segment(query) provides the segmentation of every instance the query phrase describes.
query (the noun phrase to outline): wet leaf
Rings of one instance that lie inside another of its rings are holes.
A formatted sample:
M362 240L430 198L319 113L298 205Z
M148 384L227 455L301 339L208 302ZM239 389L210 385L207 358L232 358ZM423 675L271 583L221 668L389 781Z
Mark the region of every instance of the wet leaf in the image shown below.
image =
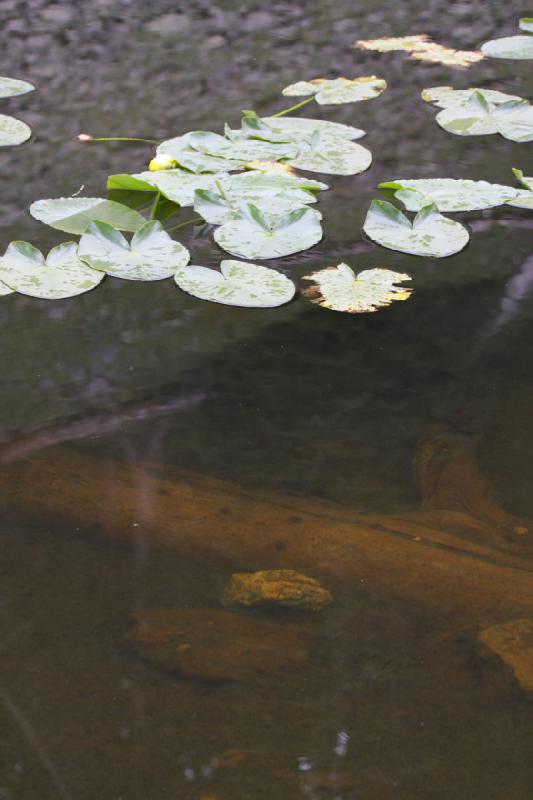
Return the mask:
M241 160L232 157L227 150L224 154L206 151L205 145L214 141L213 147L222 140L227 144L227 140L217 134L200 131L185 134L162 142L157 148L158 155L167 155L176 161L182 169L195 173L209 173L242 169L244 165ZM195 140L200 146L205 133L205 140L203 148L195 146Z
M215 240L225 251L243 258L262 259L278 258L309 249L321 240L322 232L319 213L307 207L285 214L261 213L255 205L243 205L238 215L221 226L214 233Z
M14 290L10 289L7 285L1 282L0 283L0 296L4 296L15 293L14 292Z
M133 175L132 175L122 173L109 176L107 180L107 189L110 190L136 191L145 192L157 192L158 190L154 183L143 180Z
M304 280L312 281L314 285L303 292L311 301L331 310L353 313L369 313L390 305L394 300L406 300L413 293L411 288L399 287L395 284L411 279L409 275L395 272L384 268L374 268L360 272L357 276L347 264L341 263L336 267L332 267L304 276Z
M515 176L518 180L521 185L532 191L533 191L533 177L524 176L523 171L513 167L512 171Z
M7 146L14 146L22 144L30 138L31 134L31 128L25 123L11 116L0 115L0 147Z
M92 222L80 240L79 255L82 260L94 269L102 271L112 276L129 280L152 281L171 277L177 269L187 264L189 260L189 253L187 249L168 235L159 221L148 221L134 235L130 244L121 233L110 225L100 222Z
M505 37L488 41L481 46L482 52L487 56L493 58L522 60L533 59L533 37L526 35L514 35L516 36Z
M426 205L433 203L440 212L468 211L492 208L503 204L517 195L517 190L512 187L482 181L447 179L434 178L436 179L397 179L392 182L379 184L379 189L392 189L396 198L401 201L406 209L410 211L418 211Z
M15 241L10 243L4 255L0 260L0 277L11 289L28 296L45 299L61 299L76 296L94 288L103 280L104 275L83 263L78 256L78 245L74 242L65 242L51 249L46 259L41 252L28 242Z
M381 52L399 51L412 52L425 47L430 41L428 34L418 34L416 35L401 37L384 37L371 40L359 40L353 44L353 47L369 50Z
M0 98L5 98L24 94L35 90L35 87L30 83L22 80L14 79L7 77L0 77Z
M398 209L386 201L373 201L364 224L364 231L373 240L385 247L414 255L438 257L444 257L457 253L465 247L469 239L469 234L464 226L439 214L435 205L429 205L422 208L412 222Z
M508 205L515 207L533 210L533 177L524 176L522 170L513 168L513 173L518 180L520 184L527 188L518 190L516 196L507 202Z
M386 81L375 76L366 76L353 79L341 77L332 80L319 78L308 81L301 81L293 84L283 89L282 94L286 96L314 96L316 101L321 105L341 104L371 99L381 94L387 87Z
M36 219L56 229L75 234L82 234L90 223L94 220L108 223L121 230L134 231L140 228L145 222L144 217L136 211L116 202L99 198L72 197L68 198L46 199L34 202L30 207L30 214Z
M439 125L448 132L463 136L487 135L497 133L510 140L520 142L525 142L533 140L533 107L526 101L510 101L496 105L488 101L481 92L477 91L463 104L450 106L437 113L436 119Z
M411 58L430 63L436 63L459 68L467 68L476 63L484 59L484 54L480 51L460 51L449 48L437 43L427 43L424 47L411 53Z
M222 260L220 267L220 272L200 266L190 266L181 268L176 272L175 280L180 289L197 298L232 306L269 308L285 304L293 298L296 289L293 282L284 275L272 269L250 263L231 260Z
M358 174L368 169L372 161L372 154L367 148L352 141L316 131L312 136L307 138L302 135L298 154L295 158L289 160L289 164L299 169L318 172L333 175L353 175Z
M216 191L216 181L229 174L225 172L206 174L195 174L182 169L151 172L147 171L131 176L141 182L147 182L158 190L169 200L181 206L192 206L194 202L195 190L200 189L211 191Z
M528 18L524 17L519 20L519 28L529 33L533 33L533 18Z
M288 137L297 143L300 135L311 136L316 131L351 140L359 139L365 135L365 131L351 126L326 120L287 116L277 117L257 117L257 123L255 128L249 128L250 116L244 116L241 131L233 131L234 134L243 134L249 137L260 136L270 142L269 137ZM248 119L248 127L244 126L244 121ZM261 127L256 126L260 123Z
M477 91L487 102L497 105L511 101L522 101L521 97L501 92L497 90L492 90L472 88L457 90L450 86L440 86L426 89L421 92L422 99L426 102L432 103L438 107L442 108L446 108L457 105L465 105Z

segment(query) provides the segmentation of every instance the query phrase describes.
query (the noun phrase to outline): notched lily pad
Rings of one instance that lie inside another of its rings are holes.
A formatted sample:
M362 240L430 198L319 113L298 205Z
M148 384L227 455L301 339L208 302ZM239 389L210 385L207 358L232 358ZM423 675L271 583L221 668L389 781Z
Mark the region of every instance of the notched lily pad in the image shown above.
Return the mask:
M12 116L0 115L0 147L7 146L14 146L22 144L30 138L31 134L31 128L24 122Z
M175 275L176 284L184 291L200 299L233 306L267 308L280 306L290 301L295 294L295 287L292 281L284 275L272 269L251 263L223 259L220 266L220 272L200 266L187 266L179 269Z
M307 206L286 214L262 213L254 204L245 204L234 219L228 221L215 231L214 236L216 243L229 253L245 258L258 259L268 259L284 257L308 249L318 243L322 239L321 215Z
M130 244L120 232L106 223L92 222L80 240L79 255L84 262L94 269L122 279L146 281L158 280L172 277L177 269L187 264L189 260L189 253L187 249L168 235L159 221L148 221L134 235Z
M447 108L456 105L465 105L472 97L476 92L488 102L496 106L511 101L521 102L523 100L521 97L501 92L497 90L480 89L475 87L464 89L455 89L450 86L438 86L425 89L421 92L421 97L425 102L432 103L436 106L442 108Z
M513 167L513 173L518 180L519 183L526 188L518 190L516 196L507 202L508 205L515 207L531 210L533 210L533 177L524 176L523 171Z
M445 108L437 114L436 119L438 123L444 130L457 135L465 136L486 135L498 133L508 140L519 142L525 142L533 140L533 107L525 100L516 101L512 100L496 105L488 100L481 92L475 91L469 99L463 104L452 105Z
M314 285L304 290L303 294L316 304L332 310L351 313L370 313L387 306L396 300L407 300L412 293L412 289L395 285L411 279L409 275L395 272L384 268L375 268L362 271L358 275L344 262L337 266L318 271L303 277L304 280L312 281Z
M426 205L434 203L440 212L468 211L485 209L502 205L517 195L517 190L512 187L482 181L447 179L434 178L436 179L397 179L393 181L379 184L379 189L392 190L396 199L400 200L406 209L410 211L418 211Z
M0 98L5 98L24 94L35 90L35 86L26 81L5 77L0 77Z
M293 139L297 141L300 134L312 135L317 129L321 132L351 140L362 138L365 134L364 130L348 125L327 120L298 117L285 116L281 117L267 117L261 118L264 123L271 127L273 131L290 135Z
M147 183L161 192L163 196L182 207L194 205L195 190L200 189L210 191L216 191L216 181L228 176L228 172L222 172L206 174L195 174L182 169L174 169L155 172L148 171L130 176L141 183Z
M29 211L34 218L56 229L73 234L83 234L92 221L105 222L120 230L137 231L146 221L140 213L119 203L101 198L71 197L69 198L47 199L37 201L31 204Z
M92 269L78 258L78 245L74 242L66 242L51 249L46 259L40 251L29 243L22 241L15 241L10 243L4 255L0 260L0 279L13 290L32 297L44 299L61 299L75 296L86 292L96 287L104 279L104 274Z
M290 85L283 89L282 94L286 96L314 96L316 101L321 105L341 104L371 99L380 95L387 87L386 81L374 75L349 79L342 77L334 79L327 79L319 78L308 81L300 81Z
M372 164L372 155L369 149L352 141L323 133L317 130L311 137L302 136L297 156L289 160L289 164L299 169L331 175L354 175L365 171Z
M459 223L441 215L434 204L423 207L418 213L412 222L398 209L389 202L376 200L372 202L364 224L364 231L373 240L387 248L419 256L445 257L455 254L465 247L469 239L468 231Z

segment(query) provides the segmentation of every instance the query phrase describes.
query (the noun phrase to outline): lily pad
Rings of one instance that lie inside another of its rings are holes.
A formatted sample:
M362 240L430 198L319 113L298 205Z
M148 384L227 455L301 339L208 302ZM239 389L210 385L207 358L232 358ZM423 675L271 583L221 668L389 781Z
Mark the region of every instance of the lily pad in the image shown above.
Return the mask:
M428 34L419 34L403 37L383 37L371 40L359 40L352 46L362 49L381 52L399 51L412 52L424 48L430 42Z
M485 209L495 207L503 204L510 200L518 194L517 190L511 187L482 181L447 179L415 179L411 180L399 179L389 182L379 184L379 189L390 189L395 190L395 197L402 202L405 208L410 211L418 211L426 205L434 203L440 212L468 211Z
M518 180L521 185L532 191L533 191L533 177L529 177L525 176L522 170L513 167L512 171L514 175Z
M262 259L279 258L308 249L318 243L322 238L321 215L307 206L285 214L262 213L257 207L251 204L245 204L234 219L228 221L215 231L214 236L216 242L226 251L243 258Z
M372 154L367 148L352 141L316 131L313 135L306 139L302 135L298 155L288 161L290 165L299 169L335 175L353 175L358 174L368 169L372 161Z
M508 205L515 207L531 210L533 210L533 177L524 176L522 170L513 168L513 173L523 187L527 187L524 189L518 190L516 196L507 202Z
M438 107L442 108L446 108L457 105L463 105L469 101L474 93L478 92L487 102L497 105L511 101L522 101L521 97L494 90L471 88L457 90L450 86L438 86L425 89L421 92L421 97L425 102L432 103Z
M529 33L533 33L533 18L528 18L524 17L519 20L519 28Z
M121 230L136 231L145 223L144 217L138 212L119 203L101 198L69 197L70 198L47 199L37 201L31 204L29 211L34 218L56 229L75 234L83 234L90 222L94 221L105 222Z
M217 187L234 202L254 203L258 200L281 197L302 204L316 203L316 192L326 190L330 187L325 183L293 174L275 172L263 173L259 171L249 171L247 172L223 177L217 180Z
M191 206L194 204L195 190L200 189L211 191L216 191L216 181L228 175L227 171L210 174L195 174L182 169L174 169L155 172L148 171L130 176L141 182L146 182L159 190L164 197L181 206Z
M387 248L419 256L446 257L458 252L465 247L469 239L468 231L459 223L441 215L434 204L424 206L418 213L412 223L401 211L388 202L379 200L372 202L364 224L364 231L373 240Z
M74 242L65 242L51 249L46 259L41 252L29 243L22 241L15 241L10 243L4 255L0 260L0 278L11 289L28 296L45 299L61 299L76 296L94 288L103 280L104 275L83 263L78 256L78 245Z
M505 138L513 141L524 142L533 140L533 107L526 101L510 101L496 105L489 101L477 90L463 105L453 105L444 109L437 114L436 119L439 125L445 130L454 134L464 136L486 135L499 133Z
M284 275L272 269L251 263L223 259L220 266L220 272L200 266L187 266L179 269L174 276L178 287L197 298L232 306L269 308L282 305L290 301L295 293L295 287L292 281Z
M337 136L351 140L359 139L366 135L364 130L348 125L327 120L285 116L281 117L262 117L262 121L272 128L276 132L289 134L296 142L300 134L311 135L317 130L332 136Z
M467 68L484 59L485 55L480 51L461 51L450 48L434 42L430 42L423 47L412 52L410 58L429 63L435 63L458 68Z
M207 223L217 225L223 224L239 214L243 200L230 194L223 194L198 189L195 194L194 210L204 218ZM278 214L286 214L302 207L302 203L297 197L288 192L284 194L259 194L254 198L246 198L243 202L253 203L261 213L274 212Z
M493 58L522 60L533 59L533 37L526 35L514 35L516 36L505 37L488 41L481 46L482 52L487 56Z
M357 276L347 264L341 263L336 267L332 267L304 276L304 280L312 281L314 285L303 292L312 302L328 309L351 313L365 313L374 312L382 307L389 306L394 300L407 300L413 292L411 288L399 287L395 284L411 279L409 275L395 272L384 268L374 268L360 272Z
M200 136L200 142L204 132L209 137L207 141L212 141L210 137L214 137L217 144L221 138L227 144L227 140L217 134L200 131L185 134L162 142L157 148L158 155L167 155L176 161L181 168L196 173L209 173L243 169L243 159L232 158L227 149L224 154L219 154L207 152L204 147L200 149L194 146L194 135Z
M281 93L286 96L314 96L316 101L321 105L341 104L371 99L380 95L387 87L386 81L375 76L366 76L353 79L349 79L342 77L333 80L320 78L309 81L302 81L289 85Z
M188 135L191 146L198 150L212 155L244 162L255 160L281 160L294 156L297 151L297 147L294 142L274 143L257 139L241 138L231 140L223 136L209 132L197 132Z
M0 147L7 146L14 146L22 144L30 138L31 134L31 128L25 123L11 116L0 115Z
M5 98L24 94L35 90L35 87L30 83L22 80L14 79L7 77L0 77L0 98Z
M0 296L4 296L9 295L14 293L14 290L10 289L5 283L0 282Z
M115 277L131 280L152 281L171 277L177 269L186 265L189 260L189 253L187 249L168 235L159 221L148 221L134 235L130 244L120 232L107 223L92 222L80 240L79 249L79 257L93 269L102 271Z

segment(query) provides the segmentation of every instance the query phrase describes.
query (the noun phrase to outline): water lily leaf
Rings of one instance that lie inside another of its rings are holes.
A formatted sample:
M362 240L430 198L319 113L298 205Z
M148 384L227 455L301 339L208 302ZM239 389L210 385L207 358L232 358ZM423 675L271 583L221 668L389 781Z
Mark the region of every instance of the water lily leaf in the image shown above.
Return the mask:
M499 133L504 137L513 141L522 142L533 140L533 108L526 100L516 101L510 101L496 105L488 101L481 92L475 91L469 99L463 104L449 106L438 113L436 119L439 125L445 130L454 134L464 136L485 135Z
M276 172L294 175L298 174L295 169L285 162L280 162L264 160L253 160L245 163L245 167L246 169L264 173L271 173Z
M319 172L324 174L343 175L353 175L358 174L368 169L372 161L372 154L368 149L352 141L316 131L310 138L302 137L297 157L290 159L288 163L299 169Z
M104 274L93 269L82 262L78 256L78 245L74 242L65 242L51 249L46 259L41 252L29 243L22 241L15 241L10 243L4 255L0 260L0 277L11 289L23 294L42 299L61 299L76 296L94 288L104 279Z
M440 86L424 89L421 93L422 99L426 102L432 103L438 107L443 108L447 108L456 105L463 105L468 102L475 92L479 92L482 97L488 102L497 105L511 101L522 101L521 97L501 92L497 90L492 90L472 88L457 90L450 86Z
M362 49L381 52L400 51L412 52L425 47L430 40L428 34L419 34L403 37L383 37L371 40L358 40L352 46Z
M219 246L228 252L243 258L262 259L278 258L308 249L318 243L322 237L321 218L320 214L306 206L286 214L263 213L253 204L245 204L236 217L228 221L215 231L214 237Z
M308 81L301 81L293 84L283 89L282 94L286 96L314 96L316 101L321 105L340 104L371 99L380 95L387 87L386 81L375 76L366 76L353 79L341 77L332 80L319 78Z
M119 231L106 223L98 222L91 223L79 242L79 257L93 269L102 271L112 276L129 280L153 281L171 277L177 269L187 264L189 260L189 253L187 249L168 235L159 221L148 221L134 235L130 244Z
M305 276L304 280L312 281L314 285L302 292L313 302L321 306L332 310L353 313L369 313L390 305L394 300L407 300L413 292L411 288L399 287L395 284L411 279L409 275L395 272L384 268L374 268L360 272L357 276L347 264L342 263L337 266L324 269Z
M90 222L95 220L108 223L121 230L132 231L138 230L145 222L144 217L136 211L116 202L99 198L72 197L68 198L46 199L37 201L31 204L29 211L34 218L56 229L75 234L83 234Z
M232 140L211 132L196 132L188 135L191 146L206 153L228 159L231 158L241 162L245 162L253 160L279 160L293 156L297 151L297 147L293 142L281 143L274 143L257 139L240 138Z
M533 18L528 18L524 17L519 20L519 27L520 29L530 33L533 33Z
M207 141L214 141L209 137L215 137L214 142L218 143L221 138L227 145L229 142L222 137L211 132L196 131L162 142L157 148L158 155L167 155L173 158L181 168L194 173L208 173L231 170L238 170L243 168L243 161L232 157L227 149L224 154L209 153L203 148L194 147L194 134L207 134ZM199 136L199 144L203 137Z
M232 306L269 308L282 305L290 301L295 293L295 287L292 281L284 275L272 269L251 263L223 259L220 266L220 272L200 266L189 266L181 268L175 273L175 280L180 289L197 298Z
M468 211L491 208L505 203L517 195L517 190L512 187L482 181L447 179L415 179L411 180L397 179L392 182L379 184L379 189L390 189L395 190L395 197L402 202L405 208L410 211L418 211L427 204L434 203L440 212Z
M261 120L272 128L273 132L290 135L296 142L301 133L310 137L316 130L334 136L351 140L362 138L365 134L364 130L348 125L327 120L285 116L281 117L265 117Z
M158 190L156 186L152 183L129 174L122 173L109 176L107 180L107 190L113 190L136 191L147 192L157 192Z
M192 206L194 202L195 190L200 189L211 191L216 191L216 181L229 174L224 172L209 174L195 174L182 169L174 169L155 172L146 171L132 176L133 178L151 185L161 192L167 199L181 206Z
M469 234L464 226L439 214L435 205L424 206L419 212L412 223L401 211L388 202L379 200L372 202L364 224L364 231L373 240L385 247L414 255L440 257L444 257L457 253L465 247L469 239Z
M7 77L0 77L0 98L5 98L23 94L34 90L36 88L30 83L22 80L14 79Z
M514 35L516 36L505 37L488 41L481 46L481 50L486 56L494 58L524 60L533 58L533 37L526 35Z
M517 191L517 195L506 203L509 205L515 207L533 210L533 177L524 176L522 170L513 168L513 173L518 180L520 184L526 188Z
M29 139L31 135L31 128L25 123L11 116L0 115L0 147L7 146L13 146L21 144Z
M525 176L522 170L513 167L512 171L515 176L518 180L521 185L532 191L533 191L533 177L529 177Z
M5 283L0 282L0 296L4 296L15 293L14 292L14 290L10 289Z
M430 63L436 63L459 68L467 68L485 58L483 52L479 51L461 51L446 47L438 43L430 42L423 47L412 52L410 57L413 59Z

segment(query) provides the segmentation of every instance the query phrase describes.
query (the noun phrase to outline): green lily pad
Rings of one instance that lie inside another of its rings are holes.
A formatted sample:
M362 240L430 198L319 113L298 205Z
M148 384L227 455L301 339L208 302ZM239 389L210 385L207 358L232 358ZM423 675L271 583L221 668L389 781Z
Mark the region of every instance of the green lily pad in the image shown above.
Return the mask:
M0 115L0 147L7 146L14 146L22 144L30 138L31 134L31 128L25 123L11 116Z
M517 190L512 187L482 181L447 179L436 179L415 179L411 180L399 179L389 182L379 184L379 189L390 189L395 190L395 197L402 202L405 208L410 211L416 211L433 202L440 212L468 211L485 209L502 205L517 195Z
M425 102L432 103L436 106L442 108L447 108L457 105L463 105L469 101L476 91L489 103L497 105L511 101L522 101L521 97L501 92L497 90L491 90L474 88L470 88L458 90L450 86L440 86L426 89L421 92L421 97Z
M14 293L14 290L10 289L7 285L1 282L0 283L0 296L4 296L9 295Z
M231 140L226 137L210 132L196 132L188 135L191 146L203 152L228 159L234 159L244 163L255 160L278 160L288 158L295 155L298 147L292 142L282 143L273 143L256 139L240 138Z
M83 234L90 222L94 221L105 222L121 230L132 231L138 230L145 222L144 217L138 212L119 203L101 198L71 197L70 198L44 199L32 203L29 210L31 215L36 219L56 229L73 234Z
M220 272L200 266L187 266L179 269L175 275L175 280L180 289L197 298L232 306L269 308L282 305L290 301L295 293L295 287L292 281L284 275L272 269L251 263L223 259L220 266Z
M518 180L521 185L532 191L533 191L533 177L529 177L525 176L522 170L513 167L512 171L514 175Z
M79 249L79 257L93 269L102 271L112 276L129 280L152 281L171 277L177 269L186 265L189 260L189 253L187 249L168 235L159 221L148 221L134 235L130 244L120 232L107 223L92 222L80 240Z
M454 134L464 136L486 135L498 133L507 139L518 142L525 142L533 140L533 107L526 101L510 101L496 105L486 100L480 92L476 91L467 102L462 105L453 105L444 109L437 114L436 119L439 125L445 130Z
M322 230L320 222L320 214L307 206L285 214L262 213L255 205L243 205L237 216L224 224L214 232L215 241L226 251L243 258L260 259L279 258L308 249L318 243L322 237Z
M481 51L488 57L503 59L511 59L520 60L533 59L533 37L526 35L514 35L516 36L505 37L488 41L481 46Z
M341 104L371 99L381 94L387 87L386 81L375 76L366 76L353 79L341 77L332 80L326 79L314 79L310 81L301 81L293 84L283 89L282 94L286 96L314 96L316 101L322 105Z
M10 243L4 255L0 260L0 279L11 289L28 296L45 299L61 299L76 296L94 288L103 280L104 275L83 263L78 256L78 245L74 242L65 242L51 249L46 259L41 252L29 243L22 241L15 241Z
M519 20L519 28L529 33L533 33L533 18L528 18L524 17Z
M197 140L201 147L203 134L208 133L209 137L214 136L217 143L221 139L228 144L224 137L207 132L196 131L164 141L157 147L157 153L171 156L181 168L198 174L243 169L243 161L232 157L227 153L221 155L214 153L207 152L203 146L201 150L194 146L194 136L198 134Z
M123 173L119 174L110 175L107 180L107 189L110 190L135 191L146 192L157 192L158 188L152 183L141 179L133 175Z
M195 194L194 210L203 217L208 224L220 225L239 215L243 200L237 198L233 199L231 195L223 195L217 192L211 192L203 190L197 190ZM245 202L252 202L262 214L272 212L279 214L286 214L302 207L302 202L288 194L260 195L253 200L247 198Z
M332 310L351 313L365 313L374 312L383 307L388 306L394 301L408 299L412 293L412 288L399 287L395 284L411 279L409 275L395 272L382 268L374 268L360 272L357 276L347 264L342 263L335 267L327 268L303 277L304 280L312 281L314 285L303 292L312 302Z
M518 190L516 196L507 202L507 205L515 207L533 210L533 177L524 176L522 170L513 168L513 173L518 180L520 184L527 188Z
M368 149L352 141L316 131L311 137L306 138L302 135L298 155L287 162L298 169L334 175L353 175L358 174L368 169L372 161L372 154Z
M402 252L421 256L444 257L457 253L465 247L469 239L468 231L459 223L441 215L434 204L423 207L418 213L412 223L401 211L386 201L373 201L366 218L363 229L370 238L385 247Z
M7 77L0 77L0 98L5 98L24 94L32 91L36 88L30 83L22 80L14 79Z
M351 140L362 138L365 134L364 130L348 125L327 120L285 116L281 117L262 117L262 121L272 128L276 132L288 134L297 141L300 134L311 135L317 130L333 136L337 136Z
M194 204L195 193L197 189L216 191L216 181L229 174L224 172L209 174L195 174L182 169L173 169L154 172L147 171L131 176L136 180L147 183L159 190L164 197L181 206L190 206Z

